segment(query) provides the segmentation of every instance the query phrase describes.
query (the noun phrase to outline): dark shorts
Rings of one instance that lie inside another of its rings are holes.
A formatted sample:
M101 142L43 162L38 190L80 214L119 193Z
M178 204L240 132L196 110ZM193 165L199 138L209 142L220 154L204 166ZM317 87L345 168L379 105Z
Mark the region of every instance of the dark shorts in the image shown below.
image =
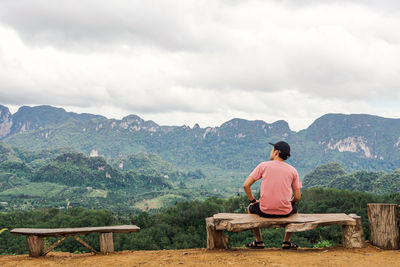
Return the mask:
M280 218L289 217L289 216L298 212L298 207L297 203L293 202L291 202L292 204L292 211L288 214L281 215L271 214L267 214L261 211L260 209L259 202L256 203L252 205L249 205L249 209L250 213L259 215L259 216L267 218Z

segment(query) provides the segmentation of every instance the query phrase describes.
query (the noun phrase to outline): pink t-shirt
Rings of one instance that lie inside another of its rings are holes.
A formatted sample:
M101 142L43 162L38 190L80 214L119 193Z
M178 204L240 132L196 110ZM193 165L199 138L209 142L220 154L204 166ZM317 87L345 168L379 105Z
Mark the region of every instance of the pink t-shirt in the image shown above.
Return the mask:
M253 171L250 175L256 181L262 178L260 194L260 210L263 212L268 214L283 215L290 213L292 209L291 202L293 190L300 189L302 186L299 176L295 168L285 162L276 160L260 163Z

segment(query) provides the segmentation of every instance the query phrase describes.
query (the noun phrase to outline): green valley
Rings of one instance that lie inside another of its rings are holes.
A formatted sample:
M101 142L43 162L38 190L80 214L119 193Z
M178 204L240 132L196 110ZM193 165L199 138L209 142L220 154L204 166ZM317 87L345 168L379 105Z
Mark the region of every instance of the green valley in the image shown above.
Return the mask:
M146 121L135 115L130 115L120 120L89 114L77 114L49 106L21 107L14 115L5 107L0 105L0 209L4 211L42 207L66 209L72 207L103 208L124 212L138 212L142 210L153 210L185 200L202 200L212 196L227 197L242 193L242 183L257 164L268 159L270 148L268 141L287 140L292 146L292 155L288 162L297 168L305 187L341 188L382 194L400 191L397 168L400 161L400 120L367 115L328 114L319 118L308 128L298 132L290 130L288 123L282 120L270 123L259 120L253 121L233 119L217 127L161 126L152 121Z

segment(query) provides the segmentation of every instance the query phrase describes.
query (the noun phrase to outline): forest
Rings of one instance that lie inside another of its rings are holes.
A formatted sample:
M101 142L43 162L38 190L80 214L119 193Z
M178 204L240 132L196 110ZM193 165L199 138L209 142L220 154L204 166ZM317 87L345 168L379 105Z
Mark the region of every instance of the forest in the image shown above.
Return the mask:
M101 226L127 224L135 224L141 228L140 233L124 234L115 234L114 245L116 250L147 250L197 248L206 246L205 218L220 212L245 212L248 202L247 197L238 195L230 198L220 198L212 197L202 201L197 200L180 202L152 213L142 212L135 214L113 212L108 210L99 210L79 208L73 208L64 210L56 209L38 209L30 211L16 211L0 214L0 228L36 227L41 228ZM366 238L368 239L368 228L367 203L385 202L390 203L400 203L400 193L380 195L356 191L317 188L305 189L302 193L302 198L299 205L301 213L355 213L362 216L363 227ZM292 240L302 247L319 247L340 245L341 241L341 226L327 226L310 231L295 233ZM9 231L3 231L0 235L0 254L18 254L27 253L26 236L11 235ZM263 229L262 233L266 247L280 247L285 229ZM239 233L229 233L232 247L241 247L254 239L250 230ZM69 237L55 250L76 253L87 252L87 249ZM95 249L99 249L98 234L89 234L81 238L91 244ZM55 242L56 238L48 238L45 243L47 247Z

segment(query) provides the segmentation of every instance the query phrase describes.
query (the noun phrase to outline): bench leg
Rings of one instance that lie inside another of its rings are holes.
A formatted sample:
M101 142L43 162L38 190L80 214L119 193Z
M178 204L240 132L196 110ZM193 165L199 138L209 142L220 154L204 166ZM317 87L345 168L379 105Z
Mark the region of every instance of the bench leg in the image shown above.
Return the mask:
M207 240L207 248L210 249L227 249L229 244L229 239L225 234L223 230L216 230L215 227L214 222L214 218L210 217L206 218L206 222Z
M95 254L97 253L95 249L94 249L88 244L77 236L73 235L72 234L72 238L73 238L78 242L87 248L93 253Z
M362 225L361 216L357 216L356 214L349 214L349 216L356 220L356 224L355 226L347 225L343 225L342 232L343 232L342 239L342 243L344 248L362 248L366 246L365 244L365 240Z
M100 241L100 250L103 254L104 253L114 252L113 235L113 233L111 232L109 233L100 233L99 237Z
M44 256L46 255L60 244L69 236L64 236L56 242L54 244L47 248L48 249L44 252L43 253L42 255Z
M29 251L29 256L34 257L39 257L43 255L44 249L44 241L43 237L41 237L33 235L29 235L27 238L28 245Z

